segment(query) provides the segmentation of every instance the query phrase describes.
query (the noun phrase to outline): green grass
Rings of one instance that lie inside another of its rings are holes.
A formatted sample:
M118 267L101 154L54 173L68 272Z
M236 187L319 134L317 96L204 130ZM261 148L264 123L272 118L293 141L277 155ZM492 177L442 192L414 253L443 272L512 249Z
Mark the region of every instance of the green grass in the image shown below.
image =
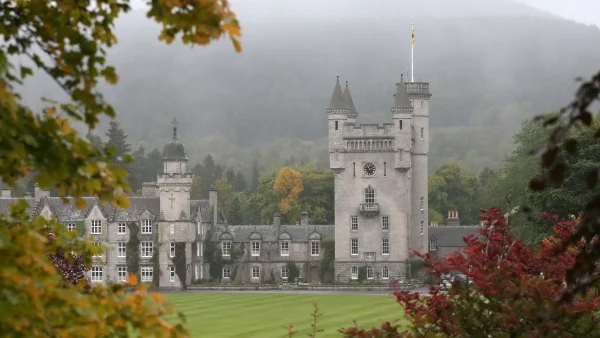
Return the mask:
M313 303L316 302L322 315L317 322L318 328L325 329L316 337L341 337L337 330L342 327L352 327L354 318L360 327L367 328L378 326L384 321L393 321L402 317L402 310L392 296L366 295L317 295L295 294L243 294L221 293L179 293L165 295L166 302L177 304L177 309L186 315L187 325L192 337L227 338L231 337L258 338L284 337L287 331L282 327L291 324L300 331L296 337L306 337L312 322Z

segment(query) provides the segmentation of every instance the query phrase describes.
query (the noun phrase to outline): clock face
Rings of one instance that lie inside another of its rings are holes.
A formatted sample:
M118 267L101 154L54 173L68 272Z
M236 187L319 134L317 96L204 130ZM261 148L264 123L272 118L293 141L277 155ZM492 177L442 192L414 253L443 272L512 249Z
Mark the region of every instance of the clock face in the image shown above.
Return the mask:
M364 174L368 176L372 176L375 174L376 170L376 168L374 164L372 163L366 163L364 166Z

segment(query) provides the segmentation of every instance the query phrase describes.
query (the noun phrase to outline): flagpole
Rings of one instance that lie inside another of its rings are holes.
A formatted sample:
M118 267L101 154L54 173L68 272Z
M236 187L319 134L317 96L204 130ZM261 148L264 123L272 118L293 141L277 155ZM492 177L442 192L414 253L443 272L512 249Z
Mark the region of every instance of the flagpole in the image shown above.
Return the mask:
M415 43L414 30L414 24L412 24L412 31L411 50L411 82L414 82L414 47Z

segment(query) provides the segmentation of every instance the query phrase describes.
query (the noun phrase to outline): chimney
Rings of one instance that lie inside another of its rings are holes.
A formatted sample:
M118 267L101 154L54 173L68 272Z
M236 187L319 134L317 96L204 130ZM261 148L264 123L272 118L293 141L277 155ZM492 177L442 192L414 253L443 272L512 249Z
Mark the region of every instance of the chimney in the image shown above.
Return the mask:
M42 198L49 197L50 197L50 190L42 189L38 186L40 185L36 183L34 189L34 197L36 202L39 202Z
M12 190L8 187L4 187L1 191L1 197L8 198L12 197Z
M273 225L278 226L282 225L281 224L281 218L280 214L276 212L276 213L273 214Z
M301 214L300 221L300 225L309 225L309 213L307 211L303 211Z
M446 221L446 225L449 226L460 226L460 220L458 216L458 211L454 210L456 211L449 211L448 213L448 217Z
M216 190L212 189L209 192L209 205L210 207L213 211L213 219L212 224L215 225L218 223L218 194Z
M156 182L144 182L142 185L142 196L145 197L155 197L159 196L159 192L158 185Z

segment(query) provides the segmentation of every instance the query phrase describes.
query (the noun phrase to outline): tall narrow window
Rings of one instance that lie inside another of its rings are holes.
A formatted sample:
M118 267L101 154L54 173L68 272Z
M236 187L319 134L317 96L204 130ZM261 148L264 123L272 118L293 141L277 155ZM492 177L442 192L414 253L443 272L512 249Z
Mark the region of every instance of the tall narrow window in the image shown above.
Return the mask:
M420 224L420 233L422 237L424 234L424 221L421 221Z
M290 242L288 241L281 241L280 244L280 255L283 256L289 256L289 246Z
M281 269L281 276L283 280L287 280L289 277L289 268L286 266L282 266Z
M382 238L382 255L389 255L390 253L390 245L389 238Z
M355 280L358 279L358 267L356 266L352 266L351 271L351 279Z
M351 229L349 230L357 231L359 229L358 220L358 216L351 216Z
M258 241L252 241L251 244L251 256L260 256L260 242Z
M383 266L382 271L382 279L389 279L389 267L387 266Z
M389 230L389 216L382 216L381 223L382 230L386 231Z
M318 241L311 241L311 256L319 256L320 254L320 242Z
M359 253L359 242L358 238L352 238L351 241L351 255L358 255Z
M421 127L420 132L420 139L423 140L424 140L424 129L425 128Z
M118 242L118 257L126 257L126 243L124 242Z
M386 162L384 162L384 171L383 176L385 177L387 174L387 169Z
M227 257L229 257L231 254L231 247L232 243L229 241L225 241L223 242L222 243L222 256Z
M201 254L200 242L196 242L196 246L197 256L198 258Z
M369 186L364 191L364 195L365 203L375 203L375 193L373 188Z
M368 266L367 269L367 279L374 279L374 270L372 266Z
M256 266L252 268L252 278L256 279L259 278L260 278L260 268Z
M335 121L335 129L337 132L338 128L338 121Z
M170 242L170 257L175 257L175 242Z
M423 213L424 209L424 197L420 197L420 209Z
M174 282L175 280L175 266L170 266L169 269L169 276L170 282Z
M399 120L399 129L402 130L403 128L403 121L401 120Z
M355 178L356 174L356 164L357 163L353 162L353 175Z

